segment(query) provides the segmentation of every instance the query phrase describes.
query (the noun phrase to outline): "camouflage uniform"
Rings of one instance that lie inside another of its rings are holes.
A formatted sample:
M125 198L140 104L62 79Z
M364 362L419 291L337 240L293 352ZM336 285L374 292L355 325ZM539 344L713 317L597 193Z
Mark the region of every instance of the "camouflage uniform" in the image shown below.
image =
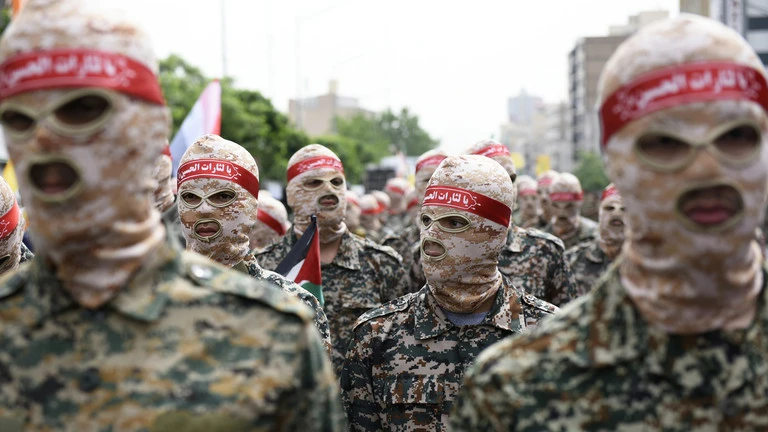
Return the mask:
M257 281L227 269L199 255L180 251L167 242L149 257L147 263L109 303L100 309L85 309L74 303L44 260L35 260L0 280L0 431L38 430L96 431L107 430L161 431L340 430L345 424L334 376L307 308L266 281Z
M567 238L562 240L566 250L578 245L583 242L591 241L597 237L598 229L597 223L589 219L579 216L579 222L575 233ZM552 223L550 224L543 230L548 233L554 235Z
M445 430L450 411L458 392L463 372L483 349L510 335L521 332L557 310L555 306L521 293L505 280L488 315L479 325L455 326L446 316L427 287L368 312L359 318L341 375L342 393L351 429L361 431L390 430Z
M21 251L20 264L30 261L34 258L34 254L30 251L24 243L21 243L21 247L20 245Z
M240 271L249 275L258 280L266 280L277 286L282 290L298 298L313 311L313 316L314 323L322 339L328 353L331 355L332 351L332 346L330 336L330 331L327 318L324 311L317 298L299 285L274 272L261 268L255 258L250 254L246 259L235 265L233 269Z
M607 269L613 260L608 258L600 247L597 239L592 241L583 243L566 251L565 257L572 271L578 287L579 294L582 295L589 292L599 278Z
M337 254L332 263L322 265L322 288L325 301L324 308L328 319L333 347L332 361L338 373L344 360L344 355L351 339L354 323L361 314L405 294L407 289L407 279L401 265L401 259L395 251L388 247L379 245L346 232L342 237ZM286 256L297 240L295 233L291 231L279 242L272 245L255 257L263 268L274 269Z
M525 229L514 226L508 232L507 245L500 254L498 267L502 274L510 278L513 285L534 296L553 304L561 306L578 297L577 286L571 270L564 257L564 250L562 241L554 236L535 229Z
M406 227L398 234L388 236L382 240L381 244L393 248L403 258L403 267L407 275L411 276L411 270L414 264L414 255L412 252L414 245L418 246L420 239L420 231L418 225L412 224ZM414 285L409 279L409 288L408 292L416 292L424 286L424 281L423 274Z
M529 334L503 341L485 351L467 374L451 423L454 431L518 430L523 431L561 430L640 431L653 430L676 431L747 431L768 430L768 357L765 347L768 342L768 309L763 288L755 321L748 329L732 331L717 330L698 335L677 335L667 333L651 325L642 317L621 285L616 263L589 295L579 300ZM763 281L768 277L768 272L763 269Z
M178 198L174 198L174 204L169 207L162 215L162 219L166 227L175 238L178 239L178 243L182 248L186 248L186 240L183 234L179 214L177 202Z

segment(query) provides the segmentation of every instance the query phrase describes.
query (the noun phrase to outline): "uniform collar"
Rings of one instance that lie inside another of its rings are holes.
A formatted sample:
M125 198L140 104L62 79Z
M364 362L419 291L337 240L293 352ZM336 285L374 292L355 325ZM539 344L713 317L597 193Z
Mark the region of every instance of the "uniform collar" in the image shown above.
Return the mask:
M426 285L416 294L413 307L414 323L414 335L417 340L435 338L457 326L452 323L445 315ZM513 332L522 330L522 326L520 316L523 312L520 298L504 279L502 286L497 293L492 307L488 314L478 326L490 326Z
M361 265L359 256L363 249L363 240L355 237L347 230L342 236L340 245L336 255L330 265L334 265L352 270L357 270L361 269Z
M589 247L585 250L585 257L590 261L597 264L602 264L607 258L605 254L599 246L599 241L596 239L590 243Z

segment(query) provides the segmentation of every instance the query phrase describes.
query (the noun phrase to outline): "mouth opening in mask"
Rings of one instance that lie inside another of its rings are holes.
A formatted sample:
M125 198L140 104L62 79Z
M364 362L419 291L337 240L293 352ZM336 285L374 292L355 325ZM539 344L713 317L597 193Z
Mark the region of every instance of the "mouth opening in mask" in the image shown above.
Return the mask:
M610 220L609 225L613 227L624 227L624 223L623 220L619 219L612 219L614 220Z
M744 205L741 193L732 186L724 184L694 188L687 191L680 196L677 201L677 207L678 215L688 227L700 231L721 231L729 228L736 224L744 216Z
M80 190L82 186L82 179L78 169L73 164L68 161L59 159L49 159L51 160L36 162L31 164L28 171L28 175L33 192L36 197L46 202L63 202L75 196Z
M339 203L339 199L336 195L328 194L330 195L325 195L319 198L318 201L319 208L322 210L334 210L338 207Z
M212 219L200 219L193 225L193 232L196 238L204 242L210 242L222 234L222 224L218 220Z
M433 260L439 260L445 257L447 253L446 247L439 241L434 239L424 238L421 243L421 249L424 256L429 258Z

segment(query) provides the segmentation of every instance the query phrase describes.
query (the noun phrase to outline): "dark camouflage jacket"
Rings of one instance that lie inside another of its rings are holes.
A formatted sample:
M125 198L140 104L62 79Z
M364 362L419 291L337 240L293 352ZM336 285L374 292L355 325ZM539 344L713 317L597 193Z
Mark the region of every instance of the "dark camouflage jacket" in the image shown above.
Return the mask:
M183 250L186 246L186 239L183 234L178 209L178 198L174 197L174 204L165 211L162 215L162 219L167 229L175 238Z
M26 262L30 261L34 258L34 254L29 250L27 246L22 243L21 244L21 248L20 259L19 263L22 264Z
M407 289L407 279L401 265L401 257L389 247L382 246L347 232L343 236L336 256L332 262L321 266L323 295L325 300L324 309L328 319L333 347L332 359L337 372L340 370L356 319L365 312L405 294ZM297 239L292 230L279 242L272 245L255 257L264 269L274 269L288 253Z
M601 275L603 275L612 262L605 254L599 246L597 239L583 243L566 251L566 260L570 266L577 284L577 290L580 296L589 292L595 284Z
M673 335L649 325L634 306L621 284L618 269L619 258L590 293L571 304L531 333L502 341L485 351L468 373L451 422L454 431L547 431L576 430L599 431L768 431L768 306L763 288L755 320L748 329L733 331L714 331L698 335ZM763 270L763 281L768 280L768 272Z
M412 266L417 265L420 272L421 267L419 263L415 263L414 247L418 250L420 239L420 231L418 225L409 225L402 230L399 234L388 236L382 240L381 244L393 248L402 258L403 268L409 278L408 285L409 287L408 292L416 292L424 286L425 281L422 273L421 277L417 276L415 282L411 281L412 274Z
M575 233L565 238L559 237L563 242L566 251L567 250L581 243L593 240L597 237L598 231L598 226L596 222L581 216L579 216L579 223ZM542 230L548 233L554 235L552 224L549 224Z
M351 429L359 431L388 431L445 430L451 408L458 393L463 372L483 349L510 335L521 332L557 310L555 306L521 293L505 282L497 295L490 312L479 325L457 326L447 319L427 287L366 313L358 320L341 375L342 393Z
M500 254L498 267L502 274L510 278L513 285L536 297L561 307L577 297L576 285L572 272L565 259L562 242L554 236L532 228L526 229L513 226L508 233L507 245Z
M96 310L84 309L72 301L44 260L36 259L0 280L0 431L164 431L341 430L345 424L334 376L320 339L311 321L312 315L304 305L266 281L258 281L225 268L197 254L177 251L172 242L163 245L117 296L106 305Z

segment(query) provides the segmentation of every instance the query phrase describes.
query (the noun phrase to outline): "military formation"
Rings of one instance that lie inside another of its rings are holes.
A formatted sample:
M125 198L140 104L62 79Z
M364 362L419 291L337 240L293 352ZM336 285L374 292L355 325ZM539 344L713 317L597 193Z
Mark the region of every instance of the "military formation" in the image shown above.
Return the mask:
M519 175L507 146L484 138L457 155L435 148L417 158L413 181L391 177L381 189L358 194L349 190L343 160L323 145L311 144L293 153L286 167L285 204L260 187L258 158L236 143L211 134L195 138L178 162L176 173L169 148L169 110L161 91L151 41L135 21L82 0L30 0L0 38L0 121L19 182L19 195L1 180L0 188L0 431L499 431L586 430L743 431L768 430L768 316L763 290L767 275L762 230L768 198L768 80L760 59L740 35L712 20L687 15L649 25L626 40L609 60L598 85L602 156L612 183L601 191L597 222L582 215L585 191L574 174L545 171L534 177ZM294 271L281 271L309 236L319 266L322 286L307 285Z

